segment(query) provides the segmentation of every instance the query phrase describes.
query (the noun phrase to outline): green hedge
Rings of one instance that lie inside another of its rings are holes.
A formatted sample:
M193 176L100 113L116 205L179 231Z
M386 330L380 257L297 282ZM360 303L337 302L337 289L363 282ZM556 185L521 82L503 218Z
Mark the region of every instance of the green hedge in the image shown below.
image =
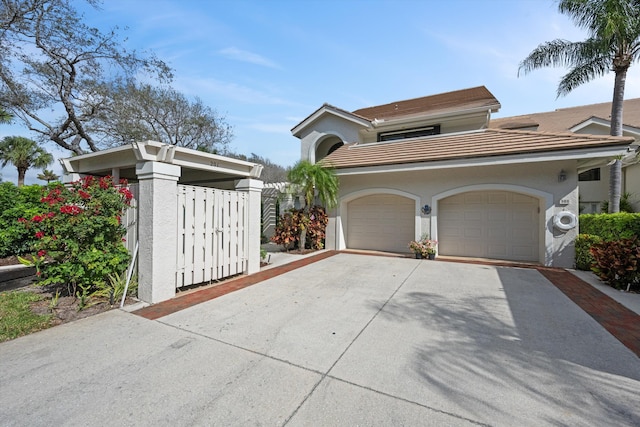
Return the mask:
M618 240L636 237L640 237L640 213L619 213L611 214L606 213L602 214L583 214L579 216L579 225L580 233L597 236L601 237L604 241Z
M576 269L581 270L589 271L595 260L590 250L592 246L602 242L602 238L598 236L586 234L579 234L575 241L575 261Z
M583 214L579 216L579 224L580 234L575 242L575 264L577 269L582 270L591 270L596 260L591 251L592 247L603 242L620 241L624 239L632 239L635 237L640 237L640 213L617 213L613 214L604 213L600 214Z
M29 252L33 244L36 240L31 232L18 220L21 218L29 219L45 211L40 200L42 196L42 186L38 185L24 186L19 188L10 182L2 182L0 185L0 257L7 257L13 255L22 255Z

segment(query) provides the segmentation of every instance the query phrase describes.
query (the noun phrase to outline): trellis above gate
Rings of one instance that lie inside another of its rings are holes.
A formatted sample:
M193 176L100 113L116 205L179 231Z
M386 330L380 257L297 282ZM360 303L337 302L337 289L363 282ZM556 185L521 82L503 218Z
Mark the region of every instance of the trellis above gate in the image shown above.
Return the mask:
M129 234L128 240L135 240L136 232L139 245L138 268L139 298L151 304L174 297L177 287L208 282L239 273L251 274L260 270L260 195L263 185L258 179L261 173L262 165L152 141L145 141L61 160L65 182L74 181L85 175L112 176L117 180L124 178L137 186L137 211L128 213L127 225L138 224Z

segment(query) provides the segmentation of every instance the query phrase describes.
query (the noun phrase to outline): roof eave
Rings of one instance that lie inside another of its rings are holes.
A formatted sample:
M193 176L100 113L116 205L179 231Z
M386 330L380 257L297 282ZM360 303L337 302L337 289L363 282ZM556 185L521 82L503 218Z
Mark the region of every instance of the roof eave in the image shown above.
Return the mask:
M610 159L630 152L628 146L615 145L595 148L591 146L586 152L586 149L579 149L555 151L549 151L534 153L527 153L467 158L450 159L421 162L397 164L387 164L366 166L339 168L334 169L338 176L401 172L408 172L422 170L470 167L479 166L488 166L555 161L591 159Z
M331 106L327 104L325 104L293 128L292 127L291 132L294 136L299 138L302 131L316 121L326 114L330 114L355 123L356 124L368 128L372 126L371 122L357 115Z
M590 118L579 123L569 128L569 131L576 132L592 124L594 124L605 127L610 128L611 122L608 120L597 117L590 117ZM640 128L623 124L622 126L623 132L624 132L640 136Z
M457 117L465 115L470 115L480 113L492 113L498 111L501 106L500 102L492 105L471 108L462 110L435 113L431 114L408 116L410 117L400 117L396 119L392 119L388 120L375 118L372 122L373 127L391 126L409 122L420 121L424 121L426 120L431 121L449 117Z
M60 159L64 172L68 174L73 173L94 173L100 171L108 171L112 169L135 167L138 162L151 161L173 164L190 169L221 173L239 177L245 177L258 178L262 170L262 165L237 159L198 151L155 141L144 141L124 145L119 147L78 156Z

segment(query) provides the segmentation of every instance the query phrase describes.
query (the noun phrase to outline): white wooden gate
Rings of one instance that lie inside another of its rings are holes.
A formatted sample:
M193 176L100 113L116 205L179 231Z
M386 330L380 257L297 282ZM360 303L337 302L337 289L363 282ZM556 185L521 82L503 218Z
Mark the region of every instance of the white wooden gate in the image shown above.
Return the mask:
M178 226L176 288L195 284L206 283L244 272L247 266L247 258L246 254L248 243L245 224L247 224L247 193L241 192L182 185L178 185Z

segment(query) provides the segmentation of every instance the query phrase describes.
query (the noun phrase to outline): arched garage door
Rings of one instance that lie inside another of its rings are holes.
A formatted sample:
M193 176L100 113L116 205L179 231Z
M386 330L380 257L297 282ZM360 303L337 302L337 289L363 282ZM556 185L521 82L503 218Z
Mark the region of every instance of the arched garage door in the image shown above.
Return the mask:
M522 194L505 191L475 191L463 193L443 199L438 203L438 228L439 250L441 255L472 257L539 262L539 199Z
M405 197L389 194L378 194L359 198L347 203L347 247L351 249L362 249L395 252L409 252L408 243L415 238L415 201Z

